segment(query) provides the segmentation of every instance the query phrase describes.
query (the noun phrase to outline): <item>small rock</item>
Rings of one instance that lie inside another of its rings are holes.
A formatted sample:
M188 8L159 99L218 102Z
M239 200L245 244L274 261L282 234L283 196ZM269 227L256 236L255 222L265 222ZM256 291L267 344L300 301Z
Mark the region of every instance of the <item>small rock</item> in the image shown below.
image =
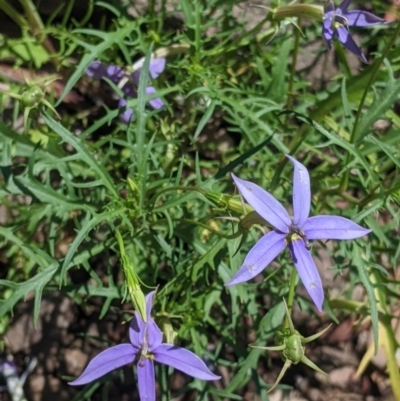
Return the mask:
M72 376L77 376L81 374L83 370L86 366L88 362L88 356L82 351L78 349L67 349L65 352L65 362L67 375L68 374Z

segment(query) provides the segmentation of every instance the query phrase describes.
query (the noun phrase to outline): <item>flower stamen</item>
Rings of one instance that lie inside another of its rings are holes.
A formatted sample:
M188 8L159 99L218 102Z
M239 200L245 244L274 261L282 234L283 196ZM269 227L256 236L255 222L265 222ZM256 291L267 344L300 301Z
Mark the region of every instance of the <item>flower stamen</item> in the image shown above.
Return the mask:
M304 241L305 247L308 251L309 250L311 249L311 245L307 238L307 237L304 231L299 227L293 223L290 227L290 231L292 234L296 234L298 236Z

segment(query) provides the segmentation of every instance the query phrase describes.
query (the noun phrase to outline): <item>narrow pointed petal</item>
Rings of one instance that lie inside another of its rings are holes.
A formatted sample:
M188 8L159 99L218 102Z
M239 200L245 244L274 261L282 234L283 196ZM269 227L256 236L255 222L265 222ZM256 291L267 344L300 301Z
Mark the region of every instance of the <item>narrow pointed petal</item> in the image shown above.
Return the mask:
M157 291L151 291L151 292L147 294L145 298L146 302L146 309L147 317L148 321L151 317L151 315L153 304L154 299L156 292Z
M291 252L293 260L301 280L306 289L317 308L321 312L324 299L324 291L319 273L310 253L305 247L303 240L295 240L288 245Z
M128 108L122 112L119 116L120 120L126 124L129 124L131 120L132 120L134 116L134 112L133 109L129 108ZM126 107L127 103L125 99L121 98L118 103L118 107L122 109L122 108Z
M155 295L155 290L146 295L146 305L147 323L144 323L139 314L135 312L129 328L129 334L132 345L138 348L141 348L144 342L146 336L147 343L150 349L157 346L161 343L162 339L162 334L160 330L151 317L151 313L154 295Z
M369 12L357 10L353 10L348 12L344 15L346 17L348 21L350 26L364 27L373 26L379 24L386 23L387 21L381 18L380 18Z
M291 224L290 216L280 203L271 195L266 191L254 183L240 179L233 174L231 175L240 192L247 202L254 208L256 212L275 228L284 233L289 233L289 228Z
M331 216L321 215L311 217L306 221L302 228L309 240L318 239L330 239L343 240L359 238L373 231L363 227L346 218L338 216Z
M342 14L345 13L351 2L351 0L343 0L339 6L338 5L337 11L341 12Z
M332 47L331 42L334 36L334 31L331 26L331 21L329 20L327 20L323 22L322 35L325 45L329 51Z
M337 36L339 40L345 48L353 53L359 57L364 63L368 63L367 59L366 59L361 50L352 38L348 30L344 27L340 27L336 29L337 35Z
M231 280L225 284L226 286L235 285L247 281L251 279L263 271L286 246L286 239L285 241L286 234L282 234L275 231L271 231L262 237L252 248L247 255L242 266Z
M159 59L155 59L150 61L149 68L149 76L153 79L157 78L160 74L164 71L166 63L166 59L165 58L161 58ZM137 85L139 85L140 76L142 69L142 68L137 69L139 70L134 71L131 75L131 80Z
M166 59L164 58L159 58L150 61L149 71L150 75L152 78L153 79L157 78L164 70L166 65Z
M293 223L298 226L301 227L308 217L309 216L311 200L310 179L308 171L305 166L292 157L288 155L285 156L292 162L294 166L293 187L293 204L294 216Z
M137 350L130 344L121 344L110 348L102 352L92 359L82 374L75 380L67 384L71 385L83 385L93 381L116 369L133 362L136 356Z
M331 0L329 0L325 7L324 8L325 16L328 12L329 13L333 12L335 8L334 5L333 1Z
M149 101L150 105L155 109L159 109L163 107L164 106L164 102L159 98L154 98L150 100ZM150 95L156 93L156 89L154 87L150 86L149 85L146 89L146 94Z
M218 380L222 377L216 375L211 372L202 359L187 349L167 344L161 344L154 352L154 360L160 363L170 366L198 379L205 380Z
M124 74L123 70L119 67L114 65L109 65L102 63L98 61L93 61L86 70L86 75L98 79L107 78L116 83L118 83L122 78Z
M138 362L137 366L138 384L139 395L140 401L156 401L156 397L155 378L154 364L153 360L146 358L144 361L144 366L140 366Z
M147 340L150 352L151 351L152 351L158 347L161 344L163 336L161 331L152 318L149 318L148 322L147 333Z

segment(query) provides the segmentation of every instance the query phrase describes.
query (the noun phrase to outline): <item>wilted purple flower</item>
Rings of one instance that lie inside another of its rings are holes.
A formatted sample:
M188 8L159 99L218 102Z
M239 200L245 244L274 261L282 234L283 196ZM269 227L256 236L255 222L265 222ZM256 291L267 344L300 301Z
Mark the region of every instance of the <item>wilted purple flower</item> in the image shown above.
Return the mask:
M125 74L124 70L118 66L105 64L94 60L86 70L87 75L98 79L107 78L116 84L118 84L124 76ZM137 85L138 87L141 72L141 68L129 75L129 81L121 88L126 98L133 98L137 96ZM166 62L166 58L152 59L149 65L149 73L152 79L156 78L162 73L165 68ZM133 115L133 109L126 109L120 116L121 120L126 123L129 123ZM161 108L164 104L160 98L155 98L148 101L155 110ZM150 95L156 93L156 89L152 86L147 86L145 91L147 95ZM126 107L127 103L125 98L121 98L118 104L120 108Z
M343 0L337 8L335 9L333 1L329 0L329 1L325 8L323 27L323 37L329 50L331 47L331 42L334 37L337 37L344 47L359 57L363 62L367 63L367 60L351 36L348 29L349 26L364 27L371 26L387 22L385 20L365 11L357 10L346 11L350 4L351 0Z
M287 155L294 166L293 189L293 220L282 205L270 194L254 183L240 179L231 174L241 194L260 216L273 226L274 230L263 236L250 251L246 257L243 264L237 273L226 285L232 285L244 282L253 278L269 265L272 261L284 248L288 246L299 275L306 289L319 311L321 311L324 298L324 293L319 273L309 251L311 247L308 240L323 239L338 239L343 240L361 237L370 231L343 217L322 215L309 217L311 199L310 180L307 169L292 157Z
M220 377L212 373L201 359L189 350L162 342L162 333L151 317L152 304L155 290L146 296L147 323L144 323L139 314L135 311L129 330L130 344L121 344L110 348L102 352L92 360L81 375L75 381L68 383L71 385L82 385L91 382L115 369L122 367L124 365L137 361L138 388L141 401L156 401L154 361L170 366L183 372L193 377L203 380L218 380Z

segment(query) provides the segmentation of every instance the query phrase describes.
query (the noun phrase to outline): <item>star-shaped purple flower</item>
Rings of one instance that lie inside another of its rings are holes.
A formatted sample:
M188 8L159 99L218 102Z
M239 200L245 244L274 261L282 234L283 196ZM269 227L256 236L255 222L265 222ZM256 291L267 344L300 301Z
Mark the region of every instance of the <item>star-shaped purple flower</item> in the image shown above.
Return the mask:
M388 22L366 11L356 10L346 11L350 4L351 0L343 0L339 6L335 9L333 1L329 0L325 10L323 26L323 37L328 48L331 49L331 42L333 38L337 37L344 47L359 57L362 61L366 63L368 62L361 50L352 38L348 29L349 26L366 27Z
M124 76L125 74L124 70L118 66L105 64L94 60L86 70L86 74L91 77L98 79L106 78L110 79L113 83L118 84ZM129 81L121 88L126 98L132 98L137 97L137 87L139 83L141 68L129 75ZM149 65L149 73L152 79L156 78L164 71L166 63L166 58L152 59ZM120 115L120 119L125 123L129 123L133 116L133 110L128 108ZM155 98L148 101L155 110L161 108L164 104L160 98ZM156 89L152 86L146 86L146 94L149 95L156 93ZM121 109L127 106L127 102L125 98L120 98L118 105Z
M348 219L338 216L332 216L322 215L309 217L311 199L310 180L307 169L292 157L287 155L294 166L293 189L293 220L282 205L270 194L254 183L240 179L232 174L233 179L241 194L260 216L273 226L274 230L264 235L249 252L245 259L243 264L236 274L226 285L233 285L250 280L267 267L284 248L288 246L300 278L309 294L319 311L321 311L324 298L324 292L319 273L311 256L309 240L332 239L346 240L361 237L371 232Z
M221 377L212 373L201 359L189 350L166 343L162 343L162 333L150 315L155 290L146 296L147 323L143 322L139 314L135 311L129 330L130 344L122 344L109 348L93 358L82 374L75 380L69 383L71 385L83 385L93 381L102 376L124 365L137 361L138 389L141 401L156 401L154 361L170 366L200 380L217 380Z

